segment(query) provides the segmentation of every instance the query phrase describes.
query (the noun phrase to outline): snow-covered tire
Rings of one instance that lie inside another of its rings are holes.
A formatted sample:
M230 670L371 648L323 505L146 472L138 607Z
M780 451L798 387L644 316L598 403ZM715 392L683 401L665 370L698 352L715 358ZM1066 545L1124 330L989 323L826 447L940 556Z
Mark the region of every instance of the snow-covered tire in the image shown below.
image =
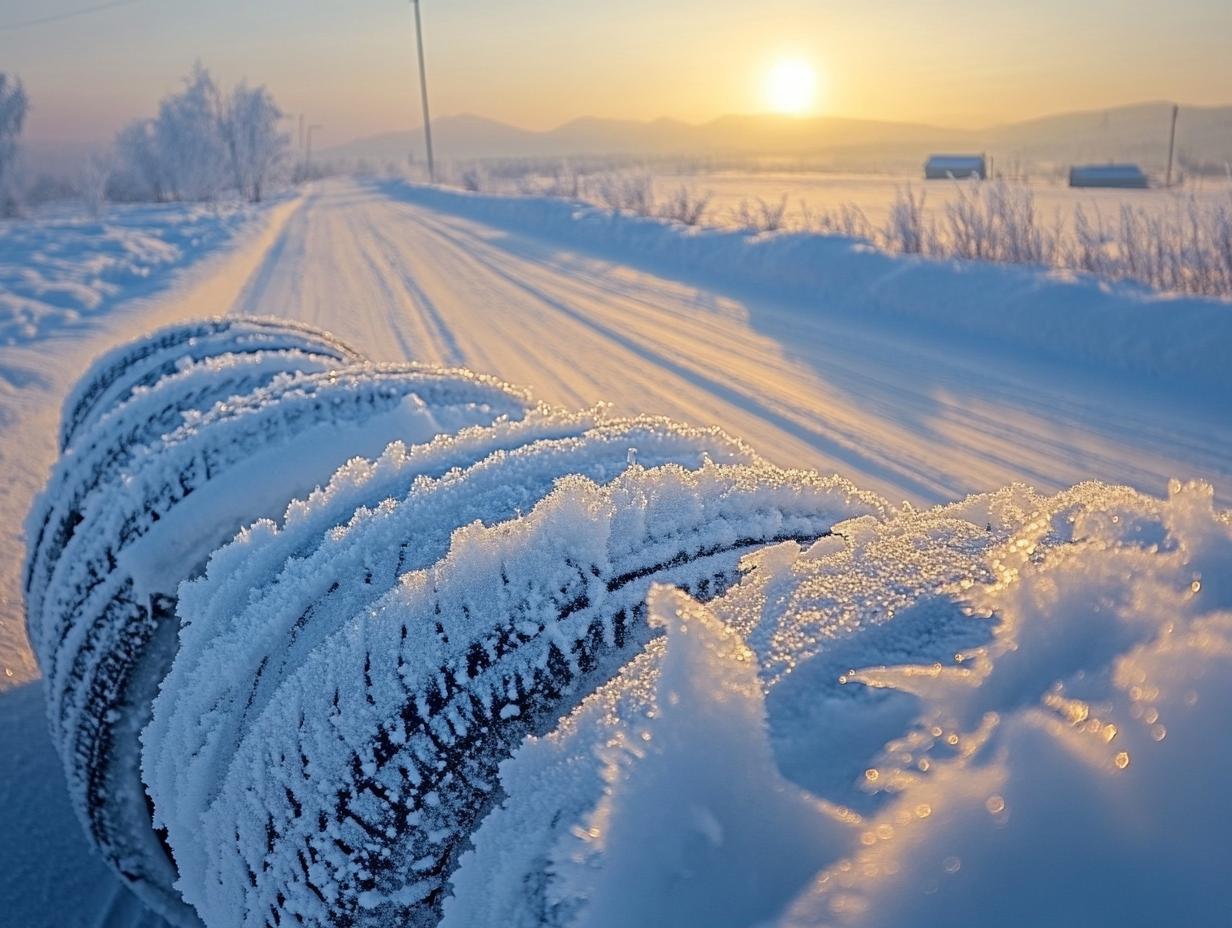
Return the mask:
M393 448L372 466L358 473L342 471L331 486L301 507L282 530L272 525L251 530L212 557L206 576L181 588L180 614L193 617L184 628L174 666L165 681L145 737L143 777L156 804L156 818L167 827L181 873L202 872L204 849L196 846L198 815L214 799L247 720L261 714L282 683L321 643L390 590L404 573L428 567L447 554L454 529L475 522L492 526L531 510L563 476L578 475L605 482L627 469L630 449L646 464L674 463L696 469L708 459L730 464L756 460L748 449L718 431L691 429L653 418L595 424L594 416L548 412L442 439L416 449Z
M250 317L222 317L170 325L112 350L95 361L79 381L64 403L59 436L60 452L71 446L78 432L94 418L126 399L136 387L151 385L174 371L182 364L224 354L295 349L331 358L336 366L361 361L363 357L330 334L309 325L285 319Z
M224 716L206 720L226 732L192 777L146 775L160 810L189 797L171 840L181 867L181 888L209 925L435 925L450 877L473 829L498 798L497 766L527 734L543 732L644 646L652 634L644 620L644 596L652 582L669 582L709 599L738 578L741 556L759 547L788 540L811 543L840 521L877 508L843 481L756 465L718 465L702 459L699 466L632 467L604 485L576 475L566 478L527 515L494 525L472 524L457 532L443 558L427 543L427 567L407 574L375 602L356 592L380 573L353 562L344 575L329 575L334 611L306 610L300 621L325 624L312 646L299 649L262 640L260 621L245 622L257 652L241 663L240 679L257 681L210 703ZM158 767L199 748L172 738L147 744L147 765ZM202 706L186 679L166 688L163 701L186 700L179 731ZM243 649L243 638L232 636L235 644L201 665L200 681ZM388 513L422 505L419 487ZM417 548L421 522L406 520L406 540ZM265 668L278 668L264 693L260 679ZM182 841L194 850L181 860Z
M334 368L353 354L326 335L264 321L217 320L171 328L100 360L65 406L64 453L28 522L27 621L47 684L50 725L77 811L101 854L151 907L184 926L436 924L450 878L477 824L499 798L498 765L528 733L543 733L650 640L643 601L651 582L671 582L706 600L738 579L744 554L780 541L810 542L852 516L881 513L881 502L840 479L774 468L725 434L650 418L619 420L530 406L525 395L498 381L463 371L369 365Z
M523 415L526 397L497 381L458 371L368 366L275 378L259 388L187 417L181 426L151 441L84 496L71 533L45 575L35 572L27 623L47 682L50 724L77 810L97 848L143 899L175 921L190 925L196 919L174 890L175 871L154 831L139 774L139 734L149 716L149 707L176 649L175 594L179 582L199 571L210 551L253 517L281 515L289 501L312 490L353 454L374 455L395 438L424 443L439 433Z
M60 456L45 487L33 504L26 524L27 552L24 581L28 607L37 612L54 567L83 517L83 508L92 492L107 491L138 455L183 424L186 417L207 411L217 403L258 390L282 376L328 371L338 365L332 354L321 354L310 344L303 348L275 349L237 354L226 353L180 364L158 380L136 390L78 430L73 446Z

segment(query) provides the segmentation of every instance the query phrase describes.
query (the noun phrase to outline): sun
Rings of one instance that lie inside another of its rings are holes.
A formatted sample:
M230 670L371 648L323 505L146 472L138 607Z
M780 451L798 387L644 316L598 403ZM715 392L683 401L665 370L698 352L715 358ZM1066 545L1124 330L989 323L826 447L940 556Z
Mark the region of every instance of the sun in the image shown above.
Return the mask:
M817 92L817 74L812 65L803 58L782 59L774 64L766 76L764 87L765 102L770 109L779 113L797 115L811 111L815 103Z

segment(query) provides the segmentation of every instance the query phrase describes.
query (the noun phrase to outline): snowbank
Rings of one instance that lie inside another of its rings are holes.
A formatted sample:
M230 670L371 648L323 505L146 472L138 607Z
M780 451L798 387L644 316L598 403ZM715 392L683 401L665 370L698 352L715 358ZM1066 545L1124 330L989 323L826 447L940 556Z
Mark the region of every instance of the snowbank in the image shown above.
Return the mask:
M59 328L107 311L117 300L126 299L152 287L170 269L180 268L227 243L264 213L264 208L235 204L207 206L176 204L109 207L104 219L56 215L0 223L0 344L21 344L41 338Z
M551 197L489 195L385 181L384 192L415 204L513 231L529 232L566 247L583 249L663 274L756 294L758 298L799 301L811 311L873 318L975 340L989 347L1039 354L1072 364L1093 365L1166 382L1176 381L1232 394L1232 375L1226 362L1232 339L1232 307L1227 302L1161 295L1131 283L1109 284L1093 278L1026 267L886 255L864 242L837 236L788 232L752 235L738 230L692 228L661 219L638 217Z
M995 921L1006 925L1225 924L1232 809L1222 798L1232 767L1223 709L1232 693L1232 518L1212 510L1209 486L1175 484L1167 502L1092 483L1045 500L1019 489L878 525L866 519L842 526L809 550L788 546L753 556L749 578L706 608L666 589L651 592L651 609L669 633L544 739L530 739L500 771L507 799L481 826L454 880L445 927L490 925L497 912L514 926L664 925L915 926Z

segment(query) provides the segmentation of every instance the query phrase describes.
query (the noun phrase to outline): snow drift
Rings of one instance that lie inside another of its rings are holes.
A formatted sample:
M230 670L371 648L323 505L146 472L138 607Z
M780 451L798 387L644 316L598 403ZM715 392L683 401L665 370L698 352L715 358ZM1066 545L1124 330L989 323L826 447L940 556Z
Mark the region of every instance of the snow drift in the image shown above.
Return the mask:
M952 924L956 914L998 910L1009 923L1226 922L1219 890L1232 833L1220 790L1232 771L1219 711L1232 691L1232 518L1213 509L1209 487L1175 484L1167 501L1090 483L1048 498L1020 486L930 511L895 508L839 478L776 468L721 431L535 405L521 390L469 372L365 364L325 333L278 322L230 319L175 326L101 358L66 404L62 457L28 521L27 617L48 689L49 722L83 826L102 854L147 903L178 925L413 925L482 926Z

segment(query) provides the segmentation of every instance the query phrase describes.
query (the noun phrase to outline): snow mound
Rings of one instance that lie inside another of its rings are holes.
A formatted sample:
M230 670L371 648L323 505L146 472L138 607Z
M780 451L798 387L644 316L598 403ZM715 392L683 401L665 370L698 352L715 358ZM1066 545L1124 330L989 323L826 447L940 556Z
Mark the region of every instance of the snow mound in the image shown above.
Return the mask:
M670 631L545 737L529 739L499 771L505 800L480 826L457 874L442 924L451 928L501 923L517 926L666 925L945 925L988 911L1007 924L1224 924L1223 891L1232 820L1222 796L1232 765L1222 708L1232 691L1232 517L1213 510L1209 486L1174 484L1166 502L1091 483L1047 499L1018 487L926 513L908 512L879 525L864 519L842 525L810 549L787 545L748 558L746 579L706 608L666 589L651 594L656 616Z

